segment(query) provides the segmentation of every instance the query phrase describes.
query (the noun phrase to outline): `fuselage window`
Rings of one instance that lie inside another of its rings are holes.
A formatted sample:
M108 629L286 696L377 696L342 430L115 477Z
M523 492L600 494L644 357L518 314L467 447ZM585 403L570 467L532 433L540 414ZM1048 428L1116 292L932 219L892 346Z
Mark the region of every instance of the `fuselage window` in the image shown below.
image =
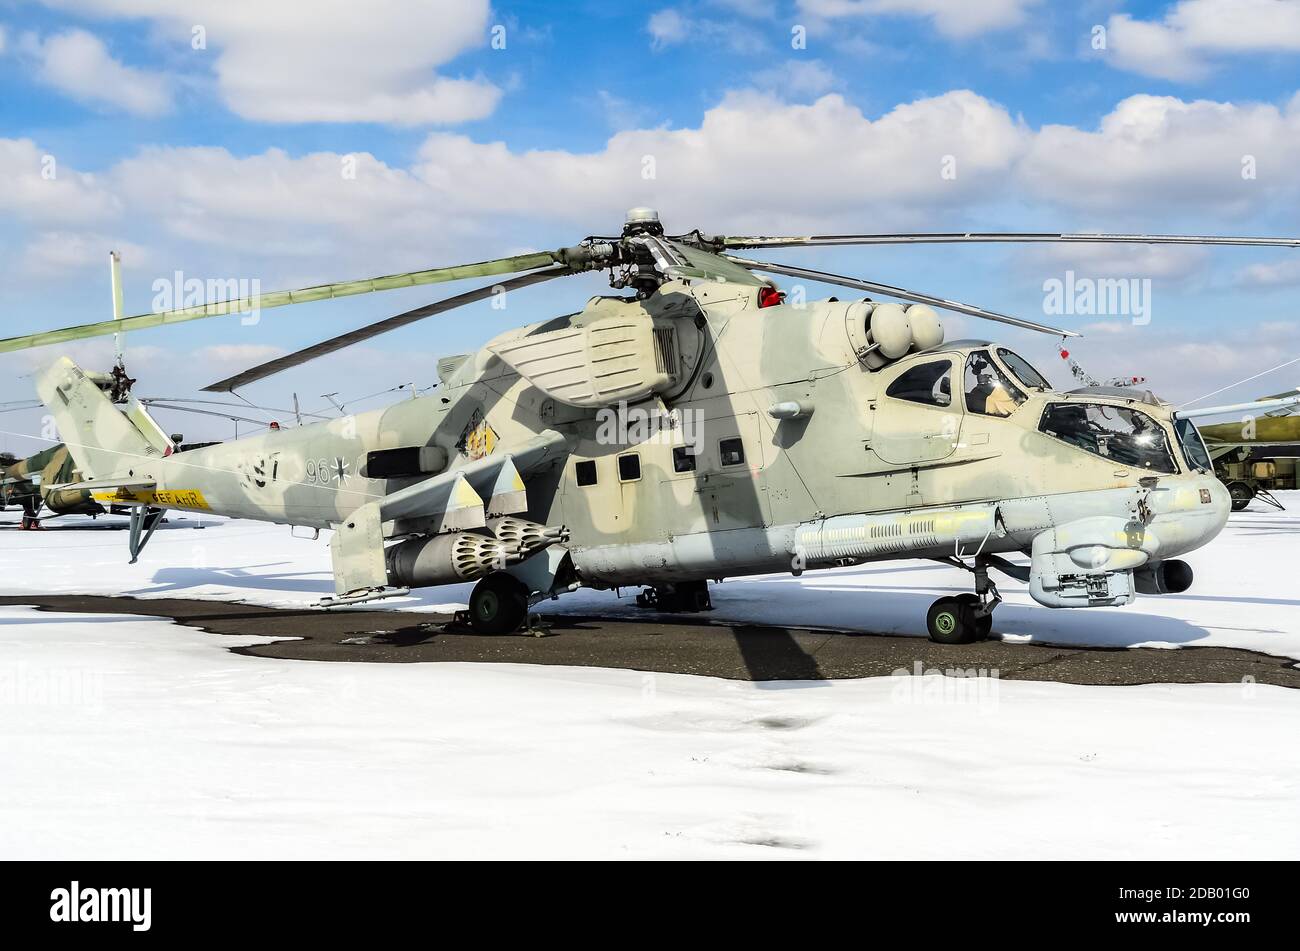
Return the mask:
M927 363L908 369L890 384L886 391L886 395L894 398L936 406L947 407L952 401L950 374L952 361L944 360Z
M638 481L641 477L641 470L639 454L634 452L618 456L618 470L620 482Z
M1118 464L1164 473L1172 473L1176 470L1166 432L1152 417L1132 409L1106 403L1051 403L1044 412L1039 428L1042 432Z
M673 447L673 463L674 471L679 473L695 471L697 466L697 453L694 446Z
M965 390L967 410L972 413L1001 417L1009 416L1027 399L1025 395L995 364L986 350L972 351L967 360L965 370Z
M743 465L745 461L743 442L738 436L719 441L719 456L721 465L725 467Z
M578 486L588 486L597 484L597 473L596 462L592 460L576 462L575 467L575 472L576 482Z

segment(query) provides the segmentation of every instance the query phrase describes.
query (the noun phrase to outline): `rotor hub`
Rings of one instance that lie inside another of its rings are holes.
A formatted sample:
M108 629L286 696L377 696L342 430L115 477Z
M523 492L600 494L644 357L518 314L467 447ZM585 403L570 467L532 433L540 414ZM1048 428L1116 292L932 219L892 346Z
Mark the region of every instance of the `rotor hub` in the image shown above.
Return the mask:
M627 213L623 230L623 237L639 234L649 234L661 236L665 233L657 211L651 207L640 206L629 209Z

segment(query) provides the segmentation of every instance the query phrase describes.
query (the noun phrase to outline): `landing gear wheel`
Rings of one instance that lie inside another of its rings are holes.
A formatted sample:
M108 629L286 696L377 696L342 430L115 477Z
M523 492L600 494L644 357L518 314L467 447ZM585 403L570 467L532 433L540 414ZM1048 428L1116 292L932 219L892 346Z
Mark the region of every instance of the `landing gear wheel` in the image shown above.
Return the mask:
M1226 486L1231 498L1231 511L1243 511L1255 497L1257 491L1248 483L1240 480L1231 482Z
M991 633L992 619L992 613L980 616L974 612L981 605L980 596L970 593L965 593L955 597L969 613L969 619L975 628L976 634L975 640L986 640Z
M527 618L528 599L526 587L511 575L499 572L484 577L474 586L469 601L470 624L476 633L494 635L510 633L520 628Z
M980 636L978 623L970 606L961 599L954 597L943 597L934 602L927 613L927 626L930 639L940 644L964 644L974 642Z

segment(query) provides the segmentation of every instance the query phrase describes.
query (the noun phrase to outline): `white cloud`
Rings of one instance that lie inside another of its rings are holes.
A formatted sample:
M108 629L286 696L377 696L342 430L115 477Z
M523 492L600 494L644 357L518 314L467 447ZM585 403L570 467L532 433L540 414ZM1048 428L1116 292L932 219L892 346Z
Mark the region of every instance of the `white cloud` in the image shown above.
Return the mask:
M108 251L115 250L121 252L126 263L133 267L146 265L150 255L140 245L98 232L45 231L39 233L29 241L22 254L21 266L24 273L41 276L66 278L71 272L97 267L108 270Z
M79 172L63 163L59 156L43 151L30 139L0 139L0 180L4 185L0 190L0 211L46 226L70 222L85 224L104 220L120 211L120 204L96 176Z
M1177 80L1201 79L1210 73L1215 55L1266 52L1300 52L1300 4L1290 0L1181 0L1168 10L1162 20L1137 20L1126 14L1114 14L1108 22L1106 61L1118 68L1153 77Z
M431 187L451 215L479 216L508 213L572 222L585 229L616 220L628 206L647 202L659 208L670 228L771 228L779 221L783 227L861 224L867 212L876 220L916 221L935 209L975 201L1004 181L1022 147L1026 132L1004 109L967 90L898 106L874 120L837 95L827 95L809 105L792 105L762 93L734 93L706 113L699 128L642 130L617 133L597 152L512 151L503 143L480 143L458 134L433 134L426 140L415 172ZM946 155L956 156L959 173L954 181L941 178ZM501 182L515 183L510 190L500 189Z
M1038 4L1039 0L798 0L799 12L815 18L828 19L851 17L872 17L886 15L928 17L940 33L951 38L961 39L989 32L1004 30L1020 25L1025 19L1026 10Z
M27 44L37 62L35 74L37 80L79 101L148 117L163 115L171 110L171 96L167 78L161 74L126 66L113 57L99 38L83 30L75 29L37 40L32 37Z
M730 231L812 227L920 226L998 189L1022 151L1025 131L1005 110L968 91L906 104L872 119L835 94L801 106L751 92L733 94L708 112L697 129L642 129L616 133L596 152L522 151L449 133L430 133L412 167L389 165L368 154L313 153L296 157L277 149L242 157L220 147L149 147L93 177L63 171L56 183L41 181L36 144L0 140L0 169L28 167L17 191L0 193L0 206L15 205L32 225L27 259L45 271L62 259L69 268L97 259L110 246L102 236L122 226L122 238L135 241L168 276L174 266L196 276L258 277L270 288L512 253L616 229L627 207L648 202L660 208L670 228ZM947 153L960 156L957 181L941 180L941 162ZM654 162L654 178L643 178L647 158ZM818 175L791 174L815 166Z
M1121 102L1093 129L1051 125L1032 131L995 103L967 90L918 100L872 118L835 93L801 105L753 90L729 94L693 128L642 128L617 132L594 151L520 150L454 133L430 133L410 167L387 164L368 154L313 153L296 157L277 149L241 158L220 147L146 148L95 177L64 169L52 183L40 177L41 151L28 140L0 140L0 171L9 171L18 187L0 192L0 205L45 232L103 234L108 216L131 223L123 235L181 265L197 260L217 273L256 274L278 286L338 275L333 263L345 258L349 275L522 250L534 244L614 230L627 207L647 203L659 208L669 229L701 228L720 232L987 227L989 209L1028 199L1030 212L1066 229L1159 230L1153 223L1189 215L1204 230L1252 230L1241 222L1271 214L1294 221L1300 189L1288 171L1300 166L1300 97L1285 107L1136 96ZM1079 262L1102 273L1128 269L1158 277L1193 274L1201 260L1189 249L1084 248L1033 250L1044 267ZM1241 155L1248 151L1257 162L1258 178L1242 179ZM49 262L56 252L47 244L32 253ZM955 179L940 174L949 155L955 163Z
M4 25L0 23L0 56L5 53L7 46L7 33Z
M687 14L676 8L665 8L652 14L647 21L646 29L651 38L651 49L662 50L668 47L690 43L701 43L713 46L723 46L740 54L753 54L765 50L768 45L762 33L747 24L735 21L724 21Z
M655 12L647 21L647 30L651 35L653 47L659 48L684 42L690 38L690 26L686 18L680 11L671 8Z
M202 348L194 354L204 364L206 369L214 373L222 369L243 369L279 357L287 351L277 346L261 344L218 344Z
M1054 277L1063 279L1064 270L1074 270L1078 276L1095 278L1128 277L1159 279L1188 279L1204 272L1210 253L1205 247L1193 246L1066 243L1027 246L1017 262L1020 270L1040 275L1043 279Z
M221 97L232 111L247 119L275 122L374 122L398 125L454 123L480 118L493 112L502 91L483 78L452 78L434 72L467 50L487 43L490 11L487 0L368 0L278 0L266 3L231 3L226 0L194 0L181 6L169 0L45 0L49 4L86 14L153 21L162 38L199 64L211 60ZM202 27L208 49L192 50L193 29Z
M1300 164L1300 95L1283 107L1259 103L1239 104L1139 95L1122 100L1093 131L1062 125L1046 125L1035 135L1019 170L1020 181L1034 194L1086 212L1120 214L1132 219L1157 210L1167 214L1192 212L1201 221L1245 216L1294 202L1299 188L1293 172ZM1243 175L1253 163L1255 178Z
M1240 270L1237 276L1237 285L1252 288L1267 288L1284 287L1300 285L1300 259L1293 258L1273 262L1252 264Z
M834 74L821 60L795 59L755 73L752 78L757 87L781 95L797 97L808 96L819 96L829 91L838 84Z

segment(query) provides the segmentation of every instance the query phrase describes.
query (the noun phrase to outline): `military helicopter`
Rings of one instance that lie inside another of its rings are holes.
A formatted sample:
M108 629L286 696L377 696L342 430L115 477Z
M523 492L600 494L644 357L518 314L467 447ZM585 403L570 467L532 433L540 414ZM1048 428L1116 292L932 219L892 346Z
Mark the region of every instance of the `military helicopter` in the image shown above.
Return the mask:
M74 461L66 446L60 444L49 447L0 469L0 510L12 505L19 505L23 511L21 529L28 530L40 527L40 511L45 506L56 515L79 514L97 516L107 511L92 496L90 492L83 490L54 488L80 481L80 473L76 470Z
M937 599L926 616L929 635L941 643L966 643L988 635L1000 597L990 569L1026 581L1034 601L1055 608L1123 605L1140 593L1178 592L1191 585L1191 568L1177 557L1210 542L1226 523L1230 500L1193 425L1149 393L1103 386L1058 393L1030 363L1005 346L981 340L946 341L937 308L1063 337L1074 332L873 281L747 258L729 252L773 247L984 242L1090 242L1300 246L1300 239L1097 234L981 233L738 237L691 232L668 237L653 209L636 208L618 235L589 237L573 247L116 319L0 341L1 352L270 307L482 276L513 276L308 347L205 387L224 392L389 330L491 296L588 270L608 270L616 294L592 297L581 310L503 333L476 352L439 359L436 391L380 410L274 431L174 456L124 414L66 357L38 376L37 386L96 498L133 506L129 551L136 558L165 509L185 509L335 531L330 543L336 592L326 607L401 595L415 587L474 581L468 619L483 634L516 630L532 604L579 588L644 587L642 603L662 609L707 609L709 580L908 558L934 559L972 572L973 592ZM782 275L900 300L791 300L762 273Z
M1243 511L1257 498L1280 511L1286 508L1257 477L1247 461L1252 450L1269 447L1292 447L1300 445L1300 417L1293 413L1300 408L1300 388L1265 396L1257 400L1229 405L1180 410L1180 417L1199 419L1233 413L1242 416L1239 421L1198 425L1199 431L1215 464L1216 475L1225 483L1232 499L1232 511Z

